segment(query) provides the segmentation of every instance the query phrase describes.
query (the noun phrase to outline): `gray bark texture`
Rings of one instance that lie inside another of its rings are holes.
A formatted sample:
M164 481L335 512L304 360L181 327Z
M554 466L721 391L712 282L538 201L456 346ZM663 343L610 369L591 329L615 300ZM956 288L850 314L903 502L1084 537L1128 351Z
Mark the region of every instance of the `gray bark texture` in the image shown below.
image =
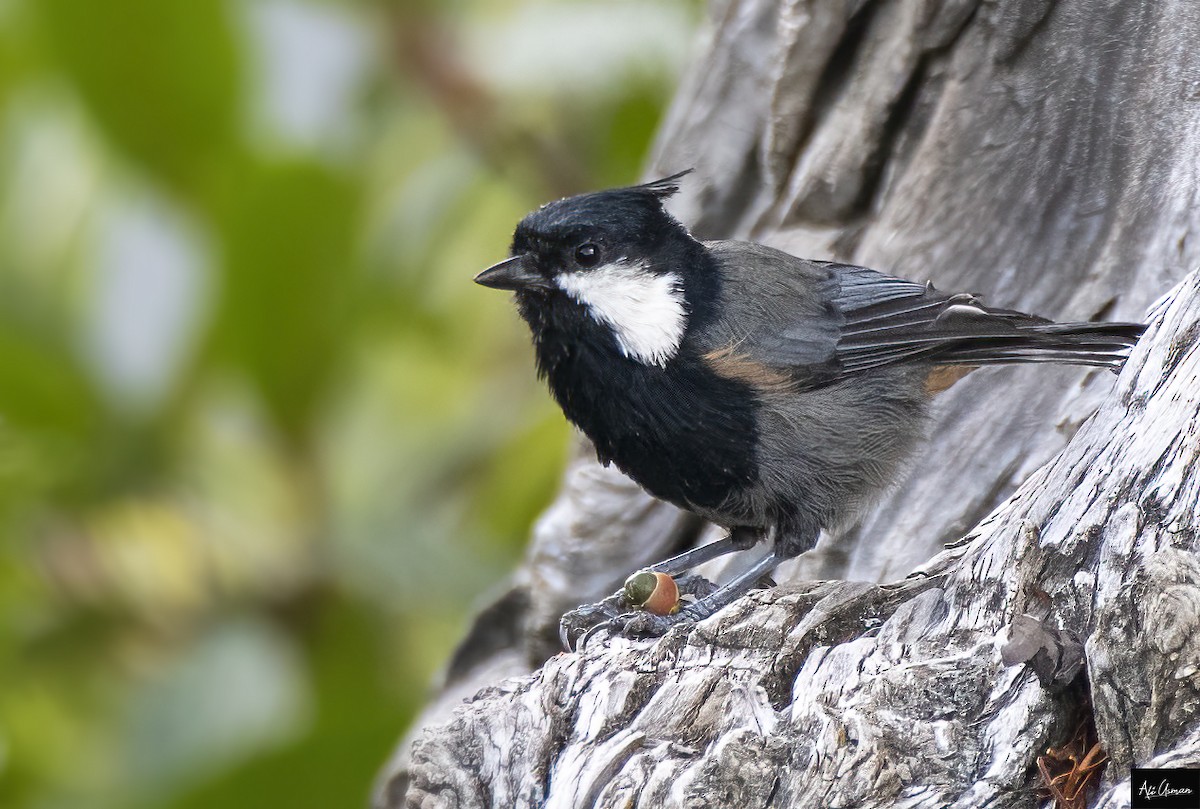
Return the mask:
M1044 787L1070 743L1109 759L1092 773L1089 806L1128 806L1130 766L1200 766L1200 279L1191 270L1200 265L1200 14L1193 2L905 0L732 0L716 4L704 40L662 128L650 176L694 166L673 211L702 238L750 238L807 257L850 261L1059 319L1147 319L1152 326L1122 373L1052 367L980 370L941 396L930 440L912 469L856 526L780 570L778 587L754 592L708 620L647 642L597 636L576 654L555 654L561 612L609 594L630 571L714 536L713 528L651 498L580 448L510 590L480 613L432 702L379 780L378 807L1026 807L1050 805Z

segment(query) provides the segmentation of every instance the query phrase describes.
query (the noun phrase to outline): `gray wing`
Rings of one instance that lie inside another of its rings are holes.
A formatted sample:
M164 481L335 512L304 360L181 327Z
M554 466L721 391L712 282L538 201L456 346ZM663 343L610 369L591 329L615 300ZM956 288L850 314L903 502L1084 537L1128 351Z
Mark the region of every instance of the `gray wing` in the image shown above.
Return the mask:
M916 283L857 266L806 260L760 245L742 242L709 242L724 277L723 316L705 335L715 353L721 346L744 361L787 371L796 384L817 386L876 369L912 363L935 365L983 364L1050 361L1117 367L1141 331L1139 324L1087 323L1057 324L1040 317L1009 310L986 307L973 294L946 294L927 284Z
M845 319L832 304L838 294L839 283L827 265L801 259L760 244L731 241L705 243L717 260L722 277L720 317L699 336L702 349L709 351L727 350L754 362L781 369L793 369L804 366L823 366L832 361Z

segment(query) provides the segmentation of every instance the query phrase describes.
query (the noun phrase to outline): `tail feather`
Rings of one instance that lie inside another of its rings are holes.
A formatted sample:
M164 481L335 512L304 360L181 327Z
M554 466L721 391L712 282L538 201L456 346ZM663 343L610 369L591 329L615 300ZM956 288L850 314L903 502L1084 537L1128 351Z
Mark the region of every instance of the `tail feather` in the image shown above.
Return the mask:
M1106 367L1118 372L1127 359L1129 351L1145 330L1144 324L1089 322L1085 323L1042 323L1018 326L1014 333L1001 336L968 337L948 346L931 359L937 364L960 364L1059 363Z
M1145 328L1142 324L1102 322L1058 323L1020 311L986 306L978 297L968 293L946 294L929 285L922 286L861 268L836 265L843 295L835 302L842 318L835 356L841 377L897 364L970 365L1049 362L1101 366L1118 370Z

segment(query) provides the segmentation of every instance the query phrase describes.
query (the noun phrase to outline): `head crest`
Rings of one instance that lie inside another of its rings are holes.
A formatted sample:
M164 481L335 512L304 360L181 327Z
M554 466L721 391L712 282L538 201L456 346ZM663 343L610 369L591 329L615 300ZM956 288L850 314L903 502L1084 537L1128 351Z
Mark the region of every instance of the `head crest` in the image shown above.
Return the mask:
M649 193L661 200L665 200L676 194L681 189L678 180L694 171L690 168L665 177L632 187L632 190L644 191Z

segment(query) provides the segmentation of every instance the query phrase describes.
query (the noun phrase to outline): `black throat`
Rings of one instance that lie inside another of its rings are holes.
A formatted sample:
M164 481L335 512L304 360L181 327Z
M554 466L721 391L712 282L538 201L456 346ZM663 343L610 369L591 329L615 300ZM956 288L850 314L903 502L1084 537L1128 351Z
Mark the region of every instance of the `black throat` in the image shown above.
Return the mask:
M610 328L596 321L582 306L561 293L519 293L519 308L532 330L538 368L567 417L591 439L602 463L615 462L619 468L656 497L692 510L716 509L734 499L730 496L754 483L758 472L755 460L757 398L747 385L715 375L699 355L686 333L678 353L663 366L647 365L624 356ZM717 268L691 265L685 287L689 312L688 334L695 333L714 315L710 308L719 296ZM706 254L693 260L713 262Z

